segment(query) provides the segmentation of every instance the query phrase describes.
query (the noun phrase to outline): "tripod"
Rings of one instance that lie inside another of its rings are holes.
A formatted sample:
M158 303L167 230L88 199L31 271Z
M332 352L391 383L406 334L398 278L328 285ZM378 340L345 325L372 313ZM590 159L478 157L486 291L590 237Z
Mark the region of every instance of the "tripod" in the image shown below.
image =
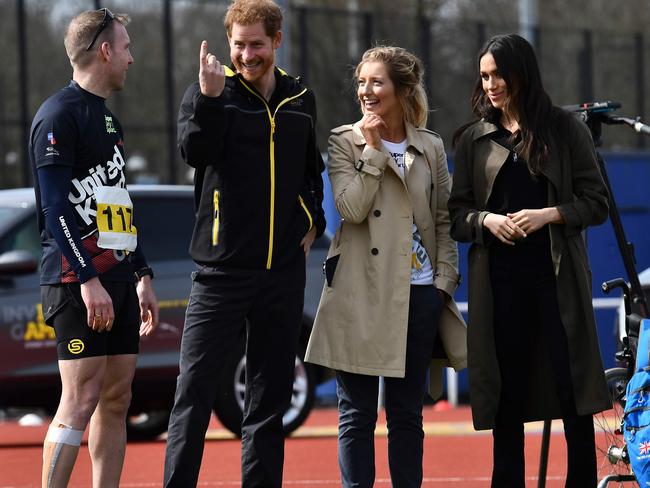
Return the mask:
M630 285L630 301L637 306L642 317L648 317L648 307L635 265L634 246L627 240L605 165L605 161L599 151L596 151L600 172L609 194L609 215L614 231L618 247ZM609 112L621 107L621 103L613 102L594 102L562 107L571 112L577 112L589 128L596 148L602 146L602 124L621 124L629 126L641 134L650 135L650 126L642 123L639 118L634 119L613 116ZM551 421L545 420L543 429L538 480L538 488L545 488L550 441ZM638 340L639 329L630 331L630 339Z

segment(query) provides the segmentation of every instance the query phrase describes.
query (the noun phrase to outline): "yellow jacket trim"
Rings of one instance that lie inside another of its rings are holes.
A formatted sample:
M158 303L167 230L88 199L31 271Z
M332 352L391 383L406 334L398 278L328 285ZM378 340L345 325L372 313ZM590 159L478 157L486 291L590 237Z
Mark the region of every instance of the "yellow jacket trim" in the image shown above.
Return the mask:
M309 222L309 227L310 231L313 226L313 219L309 211L304 202L303 198L299 195L298 198L301 206L305 212L308 218Z
M275 117L280 107L290 101L303 95L307 90L306 88L296 95L282 100L277 106L273 114L272 114L269 106L265 99L248 86L241 78L240 81L245 88L263 102L267 112L271 127L269 143L270 153L270 208L268 252L267 257L266 269L270 269L272 264L274 233L274 226L275 178L275 149L274 144L275 122Z
M215 246L218 244L219 220L219 191L214 189L213 198L213 218L214 218L213 222L212 235L212 245Z

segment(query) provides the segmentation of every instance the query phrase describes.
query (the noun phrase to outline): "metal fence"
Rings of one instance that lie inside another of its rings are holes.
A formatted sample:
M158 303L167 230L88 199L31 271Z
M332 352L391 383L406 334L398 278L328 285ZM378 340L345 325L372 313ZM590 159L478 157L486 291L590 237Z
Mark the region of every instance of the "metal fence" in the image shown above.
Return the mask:
M292 6L288 3L284 43L279 58L291 74L302 76L317 95L319 139L324 150L330 128L354 121L359 117L351 71L365 49L374 44L397 44L417 53L424 61L431 108L429 127L442 135L448 149L454 129L471 119L468 100L477 74L476 53L485 40L495 33L514 32L520 27L513 24L489 24L444 17L409 16L375 11L355 12L319 7ZM131 181L179 183L187 182L190 174L180 160L176 147L176 113L185 88L198 74L198 51L201 39L208 39L211 49L222 61L228 61L228 48L222 22L228 0L116 0L107 4L113 11L130 13L133 22L128 26L135 63L129 71L125 91L114 94L107 102L124 126ZM106 2L84 0L0 0L0 60L3 70L0 80L0 188L31 185L31 174L27 160L27 138L32 116L45 98L67 84L72 73L62 44L63 32L70 18L81 10L102 7ZM645 32L598 31L548 28L535 30L534 40L547 90L557 105L607 99L623 103L621 114L643 116L646 112L648 40ZM605 148L615 150L644 150L644 139L620 128L605 135Z

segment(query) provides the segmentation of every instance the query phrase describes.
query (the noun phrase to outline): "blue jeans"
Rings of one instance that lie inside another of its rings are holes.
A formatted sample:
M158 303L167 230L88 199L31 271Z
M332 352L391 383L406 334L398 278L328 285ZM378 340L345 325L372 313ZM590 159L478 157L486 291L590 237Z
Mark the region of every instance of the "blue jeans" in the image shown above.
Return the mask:
M422 427L422 410L426 387L427 372L431 358L443 301L434 285L424 286L411 286L406 356L406 370L404 378L385 378L385 404L388 432L388 457L392 483L394 488L420 487L422 482L422 458L424 433ZM336 371L339 414L339 428L338 451L342 486L346 488L369 488L373 486L375 477L374 456L374 433L377 417L378 377Z

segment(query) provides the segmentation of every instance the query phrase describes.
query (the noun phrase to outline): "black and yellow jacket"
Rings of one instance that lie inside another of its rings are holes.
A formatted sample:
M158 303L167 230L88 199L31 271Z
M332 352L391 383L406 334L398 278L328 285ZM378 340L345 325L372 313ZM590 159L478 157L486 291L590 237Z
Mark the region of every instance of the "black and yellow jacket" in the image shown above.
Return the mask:
M181 103L178 125L179 146L184 160L195 169L195 199L197 214L190 250L191 257L199 264L238 269L276 269L288 265L303 252L299 242L313 225L317 227L317 235L324 233L325 221L322 208L323 188L321 175L324 165L315 140L316 109L314 94L295 79L275 67L276 88L268 102L239 75L226 67L225 88L221 95L215 98L202 96L197 81L188 87Z

